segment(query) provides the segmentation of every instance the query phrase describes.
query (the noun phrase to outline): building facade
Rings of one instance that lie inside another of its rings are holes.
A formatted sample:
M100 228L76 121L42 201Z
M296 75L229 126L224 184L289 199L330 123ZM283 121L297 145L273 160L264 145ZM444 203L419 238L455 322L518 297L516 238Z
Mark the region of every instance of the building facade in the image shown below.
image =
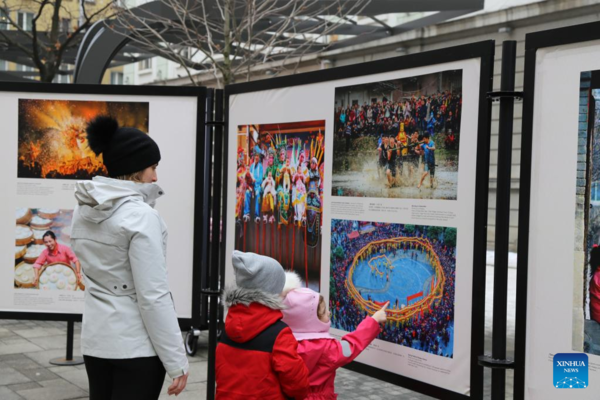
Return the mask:
M34 24L37 32L49 32L52 28L54 16L54 3L42 6L43 2L12 0L6 0L0 3L0 31L15 31L21 29L28 33L33 32ZM69 0L61 2L58 18L58 29L60 34L68 35L74 32L84 20L84 14L90 15L110 5L114 0ZM0 71L17 71L21 77L37 80L39 75L32 61L27 65L3 59L0 50ZM57 74L53 83L73 83L72 74ZM63 62L61 70L72 70L73 66ZM33 42L23 42L22 46L33 49ZM0 34L0 47L8 41ZM102 83L111 83L108 77ZM107 13L103 13L96 19L100 19ZM23 51L22 57L27 56ZM106 12L111 12L110 7ZM31 71L31 75L26 74Z

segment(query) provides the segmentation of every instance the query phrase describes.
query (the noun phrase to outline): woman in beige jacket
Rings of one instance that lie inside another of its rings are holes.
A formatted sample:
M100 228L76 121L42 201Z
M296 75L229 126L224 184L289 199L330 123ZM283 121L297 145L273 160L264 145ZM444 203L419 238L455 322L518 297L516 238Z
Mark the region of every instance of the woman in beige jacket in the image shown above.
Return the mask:
M111 178L97 177L90 181L77 181L75 195L78 203L72 223L71 246L81 262L86 284L85 306L81 342L90 385L90 400L158 399L167 372L174 380L168 392L177 395L186 387L188 364L181 334L167 280L166 255L167 228L153 205L163 193L161 188L153 183L157 180L156 170L160 157L158 146L147 134L132 128L120 128L114 118L98 117L89 124L87 132L90 148L97 154L102 154L104 163Z

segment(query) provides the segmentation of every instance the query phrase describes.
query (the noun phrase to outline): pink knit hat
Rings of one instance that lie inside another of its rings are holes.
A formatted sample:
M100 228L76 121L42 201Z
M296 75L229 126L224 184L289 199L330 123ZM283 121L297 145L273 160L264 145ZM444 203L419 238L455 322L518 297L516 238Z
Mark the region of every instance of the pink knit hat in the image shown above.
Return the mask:
M319 302L319 293L307 288L300 288L292 290L288 293L283 302L287 309L282 310L284 316L283 321L290 327L297 341L315 339L334 339L329 333L331 322L325 323L320 320L317 315L317 311Z

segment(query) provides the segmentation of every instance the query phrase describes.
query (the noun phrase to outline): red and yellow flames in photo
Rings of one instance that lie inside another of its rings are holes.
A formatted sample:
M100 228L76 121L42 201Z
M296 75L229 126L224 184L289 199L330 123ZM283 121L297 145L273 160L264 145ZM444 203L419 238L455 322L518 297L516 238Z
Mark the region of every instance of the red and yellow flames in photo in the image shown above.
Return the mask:
M88 122L99 115L110 115L117 119L121 126L135 127L145 132L148 132L149 108L148 103L110 102L55 100L38 100L20 99L19 104L19 138L18 142L19 168L19 177L58 178L90 178L95 175L106 175L106 170L102 162L102 157L94 154L88 146L85 130ZM28 169L29 174L24 174L22 169Z

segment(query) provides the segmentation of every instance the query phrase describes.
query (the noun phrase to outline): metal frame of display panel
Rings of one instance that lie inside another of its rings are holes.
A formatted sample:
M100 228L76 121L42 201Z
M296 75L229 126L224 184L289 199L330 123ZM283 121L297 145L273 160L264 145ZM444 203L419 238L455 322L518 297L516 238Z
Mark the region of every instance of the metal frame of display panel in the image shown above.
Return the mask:
M525 58L523 112L520 169L519 215L518 222L519 229L518 242L518 261L516 291L515 362L514 385L514 399L520 400L525 398L526 351L528 283L529 241L531 198L533 120L537 50L545 48L587 42L600 39L600 22L589 23L527 34L525 42Z
M186 97L192 97L197 98L196 153L196 164L194 204L194 236L193 257L192 294L192 309L191 318L178 318L181 329L197 328L202 327L201 314L201 302L202 268L208 268L208 250L206 244L209 233L209 216L208 199L204 193L210 193L210 169L206 167L206 163L210 161L210 148L207 144L205 128L206 88L202 87L176 87L97 85L70 85L35 83L22 83L0 82L0 92L18 92L27 93L111 95L143 96ZM0 311L0 319L46 320L59 321L81 321L83 314L68 313L4 311Z
M405 377L354 361L345 368L437 398L450 399L483 399L483 367L478 364L478 358L484 351L485 284L486 276L487 217L489 178L489 161L491 114L491 102L487 95L492 90L495 44L492 40L370 62L295 75L231 85L225 88L226 121L230 120L228 116L229 97L232 95L318 83L408 69L477 58L481 59L480 72L477 136L477 147L474 234L471 346L470 365L470 396L444 389L425 382ZM226 209L223 215L223 238L226 238L227 214ZM223 175L227 177L227 159L230 155L225 150L224 170ZM224 148L228 149L229 136L227 130L224 136ZM222 204L227 205L227 192L224 188ZM221 257L221 271L225 271L225 257ZM208 345L216 347L216 342Z

